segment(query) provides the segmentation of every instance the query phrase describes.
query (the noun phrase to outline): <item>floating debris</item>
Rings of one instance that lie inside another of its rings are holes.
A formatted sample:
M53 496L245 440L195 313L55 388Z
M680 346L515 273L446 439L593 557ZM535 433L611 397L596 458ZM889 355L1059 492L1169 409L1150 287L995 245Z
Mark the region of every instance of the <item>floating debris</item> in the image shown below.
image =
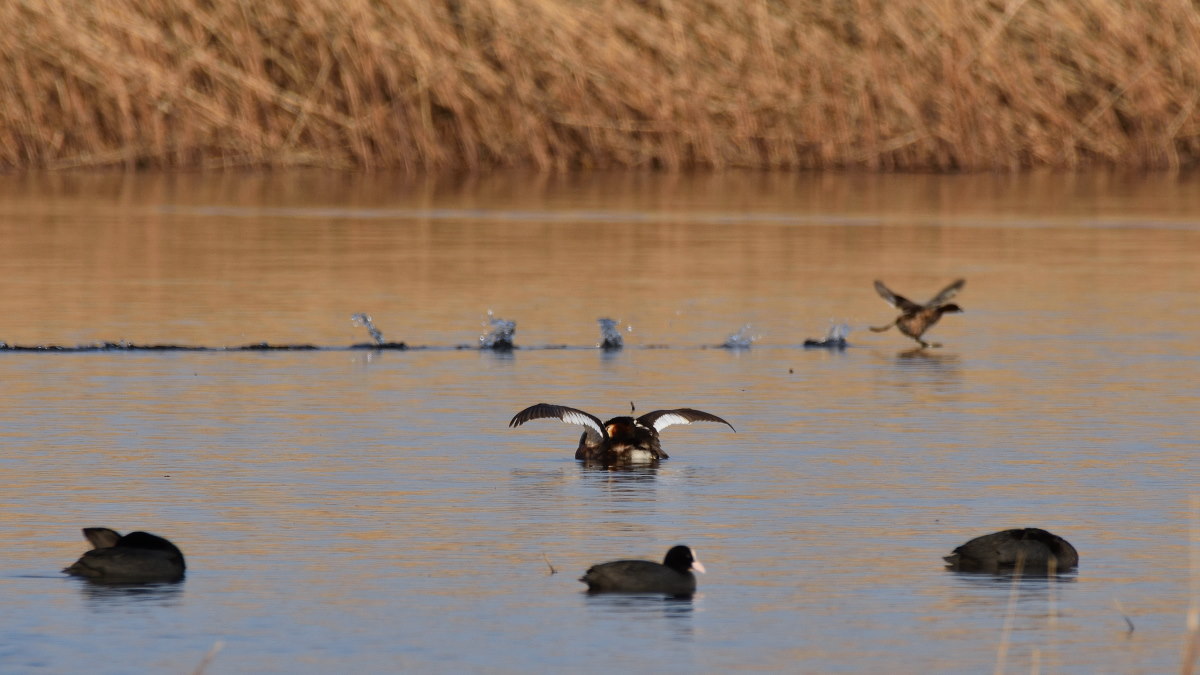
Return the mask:
M483 324L489 330L480 337L480 349L499 351L510 351L515 348L513 338L516 322L495 317L490 309L488 315L488 323Z
M601 318L597 320L600 326L601 335L602 341L597 345L600 349L613 351L622 349L624 345L623 338L619 329L619 321L607 318Z

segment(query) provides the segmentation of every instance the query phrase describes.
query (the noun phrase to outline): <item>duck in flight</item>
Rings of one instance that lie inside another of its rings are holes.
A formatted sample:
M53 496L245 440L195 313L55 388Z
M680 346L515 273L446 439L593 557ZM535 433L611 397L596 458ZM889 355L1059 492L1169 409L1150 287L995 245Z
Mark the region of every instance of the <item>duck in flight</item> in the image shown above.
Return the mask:
M604 422L590 413L571 407L540 403L522 410L513 417L508 426L515 427L535 419L557 419L565 423L578 425L584 428L575 457L579 460L609 464L649 462L669 458L660 446L659 433L670 426L701 421L721 423L733 428L729 422L713 414L689 408L651 411L636 418L629 416L619 416Z
M900 315L889 324L879 327L869 327L872 332L883 332L895 325L901 333L917 341L922 348L941 347L940 343L929 343L923 340L921 336L939 321L943 314L964 312L957 304L947 302L961 290L965 283L965 279L959 279L949 285L923 306L890 291L879 279L874 282L875 289L884 300L901 311Z

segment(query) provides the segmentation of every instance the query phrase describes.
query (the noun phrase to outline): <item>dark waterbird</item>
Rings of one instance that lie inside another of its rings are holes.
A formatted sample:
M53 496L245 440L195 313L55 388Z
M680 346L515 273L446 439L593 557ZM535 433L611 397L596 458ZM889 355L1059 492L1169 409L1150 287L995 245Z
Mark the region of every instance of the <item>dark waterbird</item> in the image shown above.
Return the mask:
M881 281L874 281L875 289L884 300L901 311L900 315L888 325L877 327L869 327L872 332L883 332L894 326L903 334L915 340L924 348L942 346L938 343L929 343L924 341L921 336L938 322L944 313L963 313L962 308L948 301L956 295L965 284L965 279L959 279L949 285L936 296L922 306L889 290Z
M1025 574L1053 574L1070 570L1078 566L1079 557L1075 548L1063 538L1038 528L1024 528L1007 530L977 537L954 549L951 555L944 557L948 568L959 571L995 574L1020 571Z
M186 567L183 554L176 546L166 539L143 531L135 531L123 536L110 528L83 528L84 537L95 547L81 556L78 561L63 570L67 574L84 577L95 581L118 583L138 583L176 581L183 577Z
M672 425L704 421L722 423L733 429L731 424L716 415L688 408L652 411L636 418L629 416L615 417L605 422L585 411L565 406L539 403L522 410L513 417L508 426L515 427L535 419L556 419L565 423L579 425L585 428L574 458L581 460L605 463L626 463L649 462L669 458L660 445L659 432Z
M662 564L645 560L619 560L595 565L589 568L580 581L587 584L589 592L659 593L675 596L690 596L696 591L696 579L692 571L705 572L703 565L697 560L694 551L686 545L676 545L668 551Z
M825 337L820 339L809 338L804 341L803 345L806 349L817 348L821 348L835 350L844 350L848 345L846 337L851 329L845 324L837 324L830 327Z

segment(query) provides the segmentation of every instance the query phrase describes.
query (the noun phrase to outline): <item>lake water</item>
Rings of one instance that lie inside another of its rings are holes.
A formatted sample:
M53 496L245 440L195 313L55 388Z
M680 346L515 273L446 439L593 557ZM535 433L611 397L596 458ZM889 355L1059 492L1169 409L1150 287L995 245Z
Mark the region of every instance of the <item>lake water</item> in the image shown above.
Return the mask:
M393 176L281 172L161 175L79 174L0 177L0 339L11 345L86 345L105 341L221 347L258 343L319 345L320 351L0 351L1 466L0 671L7 673L193 672L207 658L204 673L453 672L958 672L1177 673L1200 590L1200 175L891 176L734 174L713 176L597 175L409 181ZM711 423L672 427L662 434L670 460L635 472L585 468L572 459L580 429L544 419L510 430L512 414L539 401L579 407L601 416L692 406L728 418L738 432ZM103 588L59 573L86 549L82 526L146 530L171 538L188 555L188 578L178 585ZM1020 581L947 573L940 558L974 535L1039 525L1071 540L1082 556L1077 574ZM659 558L673 543L691 544L708 570L694 599L586 595L576 578L592 563L627 557ZM927 335L946 346L918 353L901 334L866 331L895 317L871 287L876 278L920 302L961 276L963 314L948 316ZM476 350L488 312L517 322L514 353ZM386 338L428 348L376 352L344 348L370 339L349 316L368 311ZM851 327L848 350L801 348L839 322ZM620 319L624 351L597 351L599 317ZM713 348L748 324L749 350Z

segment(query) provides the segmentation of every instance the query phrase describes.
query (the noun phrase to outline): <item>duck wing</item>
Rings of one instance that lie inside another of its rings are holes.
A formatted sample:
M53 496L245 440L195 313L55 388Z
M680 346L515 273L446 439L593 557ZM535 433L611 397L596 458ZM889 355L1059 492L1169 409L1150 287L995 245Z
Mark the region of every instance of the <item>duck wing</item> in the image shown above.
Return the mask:
M955 296L962 288L965 284L965 279L958 279L945 288L924 306L928 308L941 306Z
M906 313L915 312L921 310L922 306L904 297L894 293L884 285L882 281L877 280L873 283L877 292L886 302Z
M581 410L569 407L543 403L539 403L525 409L516 414L510 422L509 427L516 427L526 422L537 419L556 419L565 423L583 426L590 444L595 445L603 441L606 435L602 421L594 415Z
M687 408L668 410L658 410L647 413L636 419L642 425L653 427L658 433L670 426L678 424L688 424L699 421L707 421L725 424L736 432L733 426L724 419L709 413Z
M83 528L83 536L92 544L95 549L114 547L121 538L119 533L109 528L99 527L94 528Z

